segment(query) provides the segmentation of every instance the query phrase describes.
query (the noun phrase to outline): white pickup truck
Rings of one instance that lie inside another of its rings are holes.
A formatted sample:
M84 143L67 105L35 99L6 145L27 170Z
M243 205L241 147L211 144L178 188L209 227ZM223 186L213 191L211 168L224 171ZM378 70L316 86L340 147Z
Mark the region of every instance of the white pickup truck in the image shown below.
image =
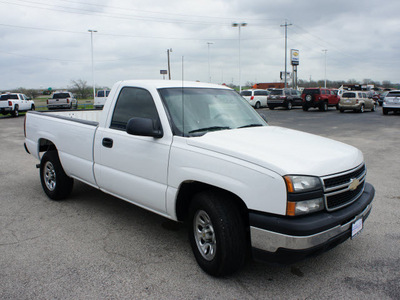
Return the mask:
M293 130L271 126L236 92L223 86L191 82L165 81L122 81L115 84L102 111L29 112L26 117L25 146L27 151L40 160L40 176L43 189L51 199L58 200L68 196L76 179L110 194L178 222L187 222L191 246L198 264L208 273L215 276L231 274L242 266L248 254L256 258L288 263L331 248L360 232L370 212L375 191L372 185L366 183L366 168L362 153L354 147L325 138Z
M0 95L0 110L1 114L6 115L10 113L13 117L18 117L20 112L22 111L35 110L35 106L34 101L29 98L24 94L18 93L7 93Z

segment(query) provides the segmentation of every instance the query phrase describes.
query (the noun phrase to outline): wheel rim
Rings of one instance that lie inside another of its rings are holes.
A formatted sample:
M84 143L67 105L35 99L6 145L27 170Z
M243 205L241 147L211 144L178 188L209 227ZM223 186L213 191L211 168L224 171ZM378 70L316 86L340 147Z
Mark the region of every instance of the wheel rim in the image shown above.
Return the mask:
M50 191L54 191L56 186L56 174L54 166L54 165L49 161L45 163L44 170L43 169L44 181L46 186Z
M194 228L194 237L199 251L204 259L210 261L215 258L216 252L216 241L214 229L210 217L205 211L201 210L196 213L193 224Z

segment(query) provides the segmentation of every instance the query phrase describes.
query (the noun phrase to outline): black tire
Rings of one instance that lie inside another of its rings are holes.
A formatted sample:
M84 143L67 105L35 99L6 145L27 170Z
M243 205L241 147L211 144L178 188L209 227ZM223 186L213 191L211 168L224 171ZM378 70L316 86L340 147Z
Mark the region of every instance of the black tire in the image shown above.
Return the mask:
M233 273L242 267L245 261L246 253L246 235L243 220L237 208L232 202L232 200L223 193L216 191L205 191L194 196L189 211L188 227L189 229L189 238L193 253L199 266L207 273L213 276L225 276Z
M286 108L289 110L291 110L293 106L291 101L288 101Z
M358 112L360 113L364 113L365 109L364 105L361 105L361 106Z
M328 103L326 102L324 102L320 105L319 110L322 111L327 111L328 109Z
M31 106L31 111L34 111L35 109L35 105L33 103Z
M14 117L18 117L19 115L19 106L17 105L15 105L14 111L11 112L11 115Z
M335 106L337 111L338 109L339 111L339 104L338 104Z
M388 115L388 110L386 108L382 108L383 115Z
M255 107L257 109L259 109L261 107L260 102L256 102Z
M64 171L60 162L57 151L47 151L43 156L41 160L40 167L40 176L42 187L44 191L50 199L55 200L61 200L67 198L71 192L73 187L73 179L67 176Z

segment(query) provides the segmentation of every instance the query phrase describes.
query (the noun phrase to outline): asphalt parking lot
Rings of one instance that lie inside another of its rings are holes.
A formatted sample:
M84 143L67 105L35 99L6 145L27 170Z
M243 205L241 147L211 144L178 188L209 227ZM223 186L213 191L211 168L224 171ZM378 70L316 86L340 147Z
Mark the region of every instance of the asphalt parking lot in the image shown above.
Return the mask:
M283 299L400 299L400 140L400 114L383 116L380 107L376 112L356 113L340 113L334 109L324 112L313 110L304 113L300 107L289 111L280 108L273 111L262 109L257 111L265 114L270 124L296 129L324 136L353 145L363 151L368 170L367 181L374 185L376 193L371 214L366 222L363 232L355 240L349 240L323 255L288 266L281 266L249 262L243 270L227 278L213 278L203 272L197 265L190 248L185 227L177 224L80 183L76 183L70 199L60 202L50 201L42 191L35 159L23 149L23 117L0 119L0 299Z

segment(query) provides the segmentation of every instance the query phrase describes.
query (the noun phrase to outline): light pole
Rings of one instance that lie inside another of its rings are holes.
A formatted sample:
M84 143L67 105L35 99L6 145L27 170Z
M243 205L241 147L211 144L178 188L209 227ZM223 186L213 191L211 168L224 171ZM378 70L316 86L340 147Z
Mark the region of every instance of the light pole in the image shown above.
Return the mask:
M287 88L287 27L292 25L294 24L288 24L286 20L285 23L285 24L279 26L284 27L285 27L285 72L284 77L285 79L284 84L284 88Z
M327 77L326 75L327 59L327 51L329 50L325 49L324 49L321 51L325 52L325 75L324 79L325 77L324 87L326 88Z
M91 36L91 54L92 68L92 72L93 88L93 98L94 96L93 100L95 97L95 81L94 70L94 66L93 49L93 33L97 32L97 30L93 30L89 29L88 32L90 32Z
M171 80L170 64L170 52L172 52L172 48L168 49L167 48L167 52L168 66L168 72L169 80Z
M241 27L243 27L247 26L247 23L232 23L232 27L238 27L239 31L239 91L240 93L242 89L241 84Z
M211 84L211 80L210 65L210 45L215 44L212 42L207 42L208 48L208 69L209 81Z

